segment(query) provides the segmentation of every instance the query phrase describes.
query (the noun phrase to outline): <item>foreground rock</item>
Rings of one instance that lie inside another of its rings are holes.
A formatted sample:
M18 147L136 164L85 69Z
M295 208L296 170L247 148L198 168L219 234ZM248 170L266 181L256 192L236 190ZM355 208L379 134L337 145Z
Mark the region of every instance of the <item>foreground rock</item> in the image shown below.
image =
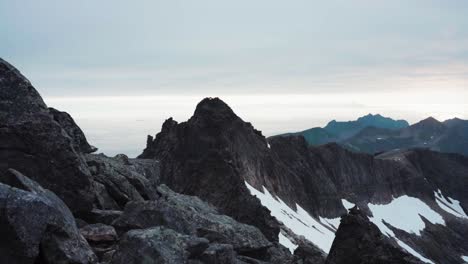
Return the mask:
M87 154L84 157L93 177L94 181L96 196L96 206L98 209L111 210L120 210L130 201L134 201L153 200L157 198L156 193L156 187L159 181L159 163L153 160L135 159L130 159L126 156L121 154L112 158L101 154L97 155L93 154Z
M377 226L370 222L365 214L359 211L356 207L350 210L349 214L343 217L327 259L325 264L355 264L370 263L393 264L409 264L424 263L407 253L397 246L388 238L381 234Z
M1 176L0 191L0 227L2 236L0 240L0 263L78 263L82 264L91 263L96 263L97 259L90 247L78 231L73 215L62 201L54 194L15 170L10 170Z
M54 192L75 212L83 212L91 209L94 198L92 181L90 173L81 154L82 150L88 152L92 150L80 130L69 116L65 116L55 110L49 110L38 93L27 79L16 69L0 58L0 174L10 168L16 169L26 174L46 188Z
M187 263L189 258L199 257L205 250L208 246L209 241L190 236L181 234L173 230L163 227L155 227L153 228L130 231L124 235L115 254L113 255L111 263L116 264L130 264L153 263L170 264L183 263ZM231 262L211 262L214 263L233 263Z
M274 256L269 252L269 248L273 246L257 228L244 224L240 223L229 217L221 214L214 208L208 204L195 197L177 194L163 185L157 188L160 196L156 201L133 202L128 203L122 216L114 221L113 225L121 232L133 229L144 229L156 226L163 226L182 234L205 239L211 244L228 244L237 254L265 261L269 261L279 256ZM281 258L287 258L289 254L287 254Z

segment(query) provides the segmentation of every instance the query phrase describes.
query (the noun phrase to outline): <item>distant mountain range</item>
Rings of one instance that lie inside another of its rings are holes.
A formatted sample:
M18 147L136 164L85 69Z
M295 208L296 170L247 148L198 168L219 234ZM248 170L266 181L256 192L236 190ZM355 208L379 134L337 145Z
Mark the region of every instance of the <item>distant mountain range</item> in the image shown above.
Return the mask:
M468 155L468 121L456 118L440 122L434 118L430 117L410 126L406 120L396 120L378 115L369 114L354 121L338 122L334 120L330 122L323 128L319 127L313 128L299 132L283 134L279 136L292 136L299 135L303 136L309 145L321 145L326 143L335 142L353 151L369 153L372 154L397 149L403 149L419 147L447 153L456 153Z

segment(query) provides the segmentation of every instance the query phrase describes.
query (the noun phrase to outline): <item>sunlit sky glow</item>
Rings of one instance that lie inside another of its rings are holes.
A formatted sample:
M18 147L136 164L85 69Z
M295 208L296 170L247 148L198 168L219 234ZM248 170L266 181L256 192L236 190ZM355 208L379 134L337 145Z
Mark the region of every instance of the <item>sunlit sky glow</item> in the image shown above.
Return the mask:
M60 1L56 0L18 1L0 0L0 56L19 68L31 81L50 105L70 112L84 129L91 141L107 153L125 152L136 153L143 147L146 133L156 134L165 118L173 116L180 121L186 120L192 113L196 103L205 96L217 96L227 101L244 120L250 121L267 135L325 124L331 119L348 120L369 113L377 113L414 122L428 116L433 116L442 120L456 116L468 120L468 1L401 0L283 1L276 0L238 1L203 0L197 1L138 1L108 0ZM117 131L138 121L138 130ZM106 140L105 135L114 135L115 141Z

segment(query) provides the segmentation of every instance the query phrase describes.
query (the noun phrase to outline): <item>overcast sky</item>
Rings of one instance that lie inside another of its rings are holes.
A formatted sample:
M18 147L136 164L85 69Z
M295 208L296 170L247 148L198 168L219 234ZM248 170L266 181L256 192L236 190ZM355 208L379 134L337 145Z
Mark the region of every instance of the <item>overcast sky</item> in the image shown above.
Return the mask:
M229 99L249 121L258 121L251 111L262 112L264 118L275 119L277 112L268 112L261 106L243 108L242 102L254 95L256 102L265 101L274 105L286 98L292 108L299 103L303 115L309 100L327 111L320 112L320 122L310 116L309 121L287 126L278 119L276 128L268 126L269 133L323 124L327 120L339 117L352 119L360 114L377 110L389 115L414 121L423 116L432 115L442 119L453 116L468 118L468 1L368 0L319 1L235 0L157 1L83 0L79 1L51 0L32 1L22 0L0 0L0 56L19 68L31 81L48 102L62 107L78 119L91 118L85 104L69 105L70 99L97 100L105 98L94 108L94 114L109 111L112 107L110 97L120 97L132 102L142 97L177 98L194 98L190 104L205 96L218 96ZM332 111L338 105L351 105L348 111ZM184 117L190 115L195 105L189 105L187 109ZM165 104L165 109L171 112L171 104Z

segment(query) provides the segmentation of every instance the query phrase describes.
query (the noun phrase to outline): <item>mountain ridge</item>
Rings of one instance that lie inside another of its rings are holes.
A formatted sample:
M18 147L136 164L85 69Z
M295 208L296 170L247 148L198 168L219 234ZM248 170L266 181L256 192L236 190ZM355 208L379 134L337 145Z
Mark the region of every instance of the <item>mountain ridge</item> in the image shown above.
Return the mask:
M236 115L232 109L219 98L206 98L198 104L191 119L179 123L169 117L158 134L147 138L147 146L138 159L131 159L122 154L113 157L97 154L71 116L40 103L42 99L32 85L10 65L2 66L0 61L0 176L0 212L0 233L7 235L0 239L0 262L37 264L56 263L142 263L149 260L164 263L205 263L209 264L282 263L290 264L323 263L328 259L338 264L345 263L352 250L328 250L343 243L358 244L364 236L371 245L382 239L400 242L392 251L367 251L370 260L381 257L396 258L410 254L422 260L459 264L463 255L468 255L468 245L464 237L468 236L467 196L468 158L462 155L441 153L423 149L400 150L373 155L352 152L334 143L312 147L300 136L265 138L262 133ZM370 234L365 228L336 238L334 233L342 229L339 219L354 218L348 210L356 204L362 211L361 223L377 225ZM405 212L402 217L393 217L395 212ZM413 263L408 258L402 263Z

